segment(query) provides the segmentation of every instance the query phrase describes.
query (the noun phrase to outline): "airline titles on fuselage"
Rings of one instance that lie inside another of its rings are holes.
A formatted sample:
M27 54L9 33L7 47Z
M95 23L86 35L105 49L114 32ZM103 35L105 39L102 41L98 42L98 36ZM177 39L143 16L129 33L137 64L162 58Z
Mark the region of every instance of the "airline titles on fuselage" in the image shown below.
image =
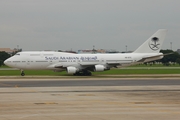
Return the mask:
M84 56L78 57L79 56L73 57L69 56L63 57L65 56L58 57L54 56L56 57L47 57L46 55L45 60L80 60L93 61L97 60L97 56L90 57L92 56L88 56L82 57Z

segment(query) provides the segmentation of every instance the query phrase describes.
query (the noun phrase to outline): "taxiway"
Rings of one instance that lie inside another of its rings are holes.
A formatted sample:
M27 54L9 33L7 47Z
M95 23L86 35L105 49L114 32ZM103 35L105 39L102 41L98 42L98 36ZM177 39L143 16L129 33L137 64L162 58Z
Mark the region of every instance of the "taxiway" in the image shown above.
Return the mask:
M101 120L110 120L108 119L117 120L121 119L126 120L150 120L154 119L163 120L176 120L180 118L180 79L91 79L54 79L47 79L43 80L35 79L6 79L0 79L0 120L17 120L21 119L32 120L37 120L41 119L46 120L52 119L53 120L82 120L86 119Z

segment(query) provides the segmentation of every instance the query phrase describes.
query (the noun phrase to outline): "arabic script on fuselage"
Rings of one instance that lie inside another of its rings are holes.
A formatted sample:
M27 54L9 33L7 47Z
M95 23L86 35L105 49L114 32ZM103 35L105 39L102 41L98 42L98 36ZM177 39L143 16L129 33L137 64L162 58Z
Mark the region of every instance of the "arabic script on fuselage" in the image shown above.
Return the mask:
M97 60L97 56L83 56L79 57L75 56L77 57L66 56L62 56L58 57L54 56L55 57L47 57L46 55L45 60L83 60L81 61L86 60L88 61Z

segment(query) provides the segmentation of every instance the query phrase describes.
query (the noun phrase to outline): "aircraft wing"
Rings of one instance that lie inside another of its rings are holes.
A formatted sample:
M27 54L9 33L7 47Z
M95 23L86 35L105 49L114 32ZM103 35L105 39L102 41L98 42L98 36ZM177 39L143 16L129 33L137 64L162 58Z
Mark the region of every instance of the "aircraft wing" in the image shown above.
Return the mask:
M106 64L111 65L115 65L113 66L117 65L120 65L120 62L123 62L119 60L115 60L113 61L106 61ZM84 62L79 64L82 66L91 66L99 64L103 64L101 62L97 63L99 62L96 62L92 63L94 62L90 63L86 63Z
M78 63L82 66L88 66L97 65L99 63Z
M54 68L65 68L61 65L55 65Z
M60 63L56 63L58 64L53 64L49 66L47 67L49 68L53 68L51 69L56 68L62 69L63 68L64 68L62 64Z

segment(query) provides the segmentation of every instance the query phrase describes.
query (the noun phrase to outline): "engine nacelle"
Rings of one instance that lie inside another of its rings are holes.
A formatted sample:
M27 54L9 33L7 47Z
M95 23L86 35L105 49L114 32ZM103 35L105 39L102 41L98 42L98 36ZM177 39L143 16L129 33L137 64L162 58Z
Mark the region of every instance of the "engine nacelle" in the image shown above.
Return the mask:
M79 71L76 67L67 67L67 73L69 74L73 74Z
M95 65L95 70L94 71L100 72L105 70L105 66L103 65Z

